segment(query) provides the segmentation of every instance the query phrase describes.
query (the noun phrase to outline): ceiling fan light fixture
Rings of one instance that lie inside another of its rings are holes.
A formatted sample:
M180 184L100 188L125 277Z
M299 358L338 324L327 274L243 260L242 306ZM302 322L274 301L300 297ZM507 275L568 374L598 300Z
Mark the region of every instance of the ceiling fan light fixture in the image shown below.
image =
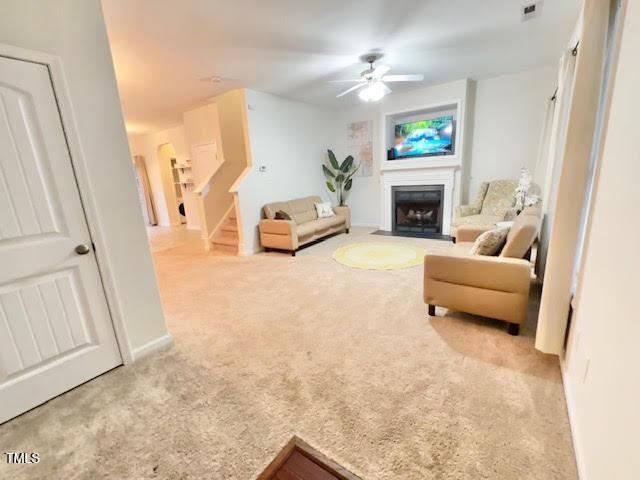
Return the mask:
M373 102L378 101L386 94L384 87L382 83L378 81L370 82L370 83L358 93L359 98L363 101L368 102Z
M414 82L423 81L424 77L422 74L414 74L386 75L390 71L390 67L383 65L379 65L374 68L373 64L382 57L382 53L375 51L361 57L361 60L369 64L369 68L361 72L359 79L330 80L329 83L354 83L356 84L336 95L336 99L342 97L350 93L357 91L360 99L365 102L376 102L393 91L387 86L387 82Z

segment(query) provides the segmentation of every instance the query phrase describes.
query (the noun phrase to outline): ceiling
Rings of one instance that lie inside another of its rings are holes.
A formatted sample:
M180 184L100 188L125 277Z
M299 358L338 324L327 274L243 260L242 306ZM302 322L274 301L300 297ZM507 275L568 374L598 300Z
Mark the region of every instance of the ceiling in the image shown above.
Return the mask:
M327 84L328 79L355 78L365 67L359 60L360 54L379 48L386 54L382 62L392 67L391 74L424 73L424 83L390 84L394 91L413 89L466 77L478 79L519 71L555 62L569 38L578 15L580 0L546 0L539 18L521 22L520 9L524 2L519 0L391 0L102 0L128 131L133 134L169 127L181 122L183 112L212 96L234 88L246 87L301 101L336 107L351 105L358 101L355 94L338 99L334 96L346 87L342 84ZM201 80L214 75L230 78L217 83Z

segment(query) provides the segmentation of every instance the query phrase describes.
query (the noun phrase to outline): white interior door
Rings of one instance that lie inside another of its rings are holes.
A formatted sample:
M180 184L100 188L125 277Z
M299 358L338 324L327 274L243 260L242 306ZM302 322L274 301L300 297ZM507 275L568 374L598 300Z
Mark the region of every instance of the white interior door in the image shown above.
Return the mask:
M48 69L42 64L0 57L0 423L34 407L120 364L121 360L84 213Z

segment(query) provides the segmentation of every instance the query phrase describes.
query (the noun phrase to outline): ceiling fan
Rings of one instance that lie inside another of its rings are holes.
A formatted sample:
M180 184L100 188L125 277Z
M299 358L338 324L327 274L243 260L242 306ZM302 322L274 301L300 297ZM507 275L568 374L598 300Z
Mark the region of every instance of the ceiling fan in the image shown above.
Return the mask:
M234 82L238 81L237 79L228 77L224 77L219 75L211 75L209 76L200 78L199 80L204 82L218 84L216 83L227 82Z
M382 58L383 54L378 52L374 52L360 56L362 61L369 64L369 68L361 73L359 79L332 80L328 83L348 83L357 82L357 84L338 94L335 98L339 98L353 91L360 90L358 94L361 100L369 102L379 100L392 91L384 82L393 82L422 81L425 77L421 74L387 75L391 67L384 65L379 65L374 68L372 64Z

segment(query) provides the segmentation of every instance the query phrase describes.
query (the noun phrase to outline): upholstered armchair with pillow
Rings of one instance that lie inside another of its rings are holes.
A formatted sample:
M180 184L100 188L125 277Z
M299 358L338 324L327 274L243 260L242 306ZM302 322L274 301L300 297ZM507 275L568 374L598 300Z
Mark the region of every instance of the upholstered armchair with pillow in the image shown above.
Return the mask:
M539 208L526 208L515 219L511 229L497 229L488 231L476 226L460 226L458 240L449 254L426 254L424 266L424 302L429 305L429 315L434 316L436 306L493 318L508 322L510 335L518 335L520 326L526 319L532 265L525 258L537 235L540 221ZM488 255L477 254L484 249L489 249Z
M483 182L480 187L478 194L472 203L455 207L451 227L451 236L457 239L457 233L460 226L465 225L472 225L488 229L499 222L513 220L516 214L515 203L515 189L518 184L517 180L498 180L490 182Z
M294 256L299 247L333 234L341 232L349 233L350 223L350 210L347 206L332 207L317 196L313 196L282 202L276 202L265 205L263 209L265 218L259 221L260 242L267 252L271 249L288 251Z

